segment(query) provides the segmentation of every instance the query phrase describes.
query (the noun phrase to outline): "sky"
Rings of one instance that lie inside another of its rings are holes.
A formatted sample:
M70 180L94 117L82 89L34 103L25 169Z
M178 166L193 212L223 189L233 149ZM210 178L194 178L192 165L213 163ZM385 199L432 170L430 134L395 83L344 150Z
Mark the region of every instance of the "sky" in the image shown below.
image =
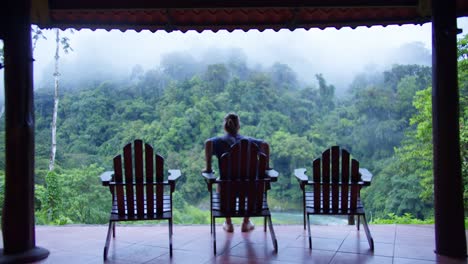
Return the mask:
M303 29L260 32L256 30L245 32L238 30L231 33L224 31L217 32L205 31L201 33L190 31L186 33L176 32L167 33L162 31L154 33L148 31L136 32L132 30L124 32L117 30L108 31L102 30L93 31L85 29L73 32L67 31L60 34L68 37L73 51L68 54L61 54L60 65L63 69L62 78L100 71L107 71L117 74L129 75L134 65L139 64L146 70L158 67L162 55L172 52L187 52L200 59L206 56L218 56L219 52L212 52L216 50L240 49L245 53L249 65L268 67L277 62L287 64L297 73L300 80L306 83L314 83L316 74L321 73L328 82L336 86L338 91L346 89L356 74L371 70L378 71L384 70L396 63L409 63L430 64L431 40L431 22L420 25L358 27L354 29L347 27L338 30L333 28L303 30ZM55 38L53 30L43 30L47 40L39 40L34 51L35 88L40 88L54 83L52 73L55 50ZM458 19L458 27L463 29L463 35L468 33L468 17ZM215 60L223 58L211 58Z

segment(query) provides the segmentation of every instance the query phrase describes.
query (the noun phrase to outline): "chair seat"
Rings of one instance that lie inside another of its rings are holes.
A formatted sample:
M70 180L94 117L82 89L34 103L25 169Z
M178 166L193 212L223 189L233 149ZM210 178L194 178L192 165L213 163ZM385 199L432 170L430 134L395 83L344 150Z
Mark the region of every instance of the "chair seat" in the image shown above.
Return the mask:
M171 205L171 199L170 195L163 195L163 208L162 213L158 214L156 212L156 205L157 203L155 194L153 200L154 198L153 206L152 210L153 214L152 216L148 215L147 201L145 196L144 203L144 210L142 215L138 215L136 201L136 196L134 196L134 215L130 216L128 214L128 208L125 208L124 215L119 215L118 210L117 201L115 200L113 201L110 221L143 220L167 219L172 218ZM126 202L126 196L124 196L125 204Z
M364 215L365 213L363 205L360 198L357 199L357 207L354 209L349 208L350 204L351 197L348 195L348 204L347 208L343 210L341 207L341 193L338 202L338 209L333 209L330 201L329 210L323 210L323 195L321 195L321 201L320 208L316 209L314 206L314 192L305 192L306 212L309 214L327 214L334 215L332 214L341 215ZM331 199L331 194L330 197Z
M216 217L224 217L228 214L224 213L221 213L220 208L220 197L219 193L213 191L212 196L212 200L213 216ZM261 211L256 212L252 213L252 212L248 213L249 216L269 216L270 214L269 208L267 203L266 192L263 197L263 202L262 206ZM247 206L247 198L244 206L245 210L243 211L239 211L239 202L237 198L236 203L236 209L235 211L230 213L229 216L234 217L242 217L248 215L246 214Z

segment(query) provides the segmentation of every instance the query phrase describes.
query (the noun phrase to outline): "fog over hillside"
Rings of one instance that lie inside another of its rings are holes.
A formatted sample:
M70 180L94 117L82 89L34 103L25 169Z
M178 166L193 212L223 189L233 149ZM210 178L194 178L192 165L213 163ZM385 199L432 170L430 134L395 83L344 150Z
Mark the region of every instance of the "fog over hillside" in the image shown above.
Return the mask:
M116 30L109 31L101 30L94 31L86 30L62 32L62 36L67 36L73 49L70 54L61 54L60 67L64 84L75 83L80 80L98 78L107 80L129 77L132 69L135 65L141 65L145 71L159 67L161 60L165 55L177 52L185 55L202 66L212 63L225 62L230 56L243 57L250 67L267 68L277 62L289 65L298 75L298 79L303 83L315 83L315 74L321 73L329 83L335 85L338 95L346 89L356 74L366 71L380 71L388 68L393 64L414 64L431 65L431 23L420 25L359 27L355 29L345 28L338 30L333 28L304 30L282 30L278 32L267 30L263 32L252 30L245 32L237 30L233 32L221 31L216 33L209 31L199 33L190 31L186 33L176 32L169 33L144 31L140 32L130 31L123 32ZM52 85L55 47L55 36L53 30L43 30L47 40L40 40L34 52L35 89ZM462 18L457 21L464 34L468 33L468 18ZM3 86L3 73L1 79L1 89Z

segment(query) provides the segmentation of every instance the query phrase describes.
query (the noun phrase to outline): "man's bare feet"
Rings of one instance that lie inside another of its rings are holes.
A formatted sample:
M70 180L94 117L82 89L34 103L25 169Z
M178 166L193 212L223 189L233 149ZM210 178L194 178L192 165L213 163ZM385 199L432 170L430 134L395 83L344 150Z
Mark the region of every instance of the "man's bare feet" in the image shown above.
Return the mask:
M223 229L227 232L232 233L234 230L233 224L231 224L233 223L229 224L226 222L224 222L223 227Z
M243 222L241 230L243 232L248 232L254 229L255 227L253 223L249 220L248 222Z

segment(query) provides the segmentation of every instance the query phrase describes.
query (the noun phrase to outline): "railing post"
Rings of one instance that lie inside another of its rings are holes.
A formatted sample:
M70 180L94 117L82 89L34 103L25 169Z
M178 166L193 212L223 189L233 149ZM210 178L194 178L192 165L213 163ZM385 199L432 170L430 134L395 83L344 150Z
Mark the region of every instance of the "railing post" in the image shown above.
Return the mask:
M457 32L456 11L456 0L432 0L432 36L433 56L432 60L433 70L432 104L433 108L433 151L434 185L435 227L436 253L448 256L465 258L467 253L464 220L463 191L463 185L461 171L460 143L459 132L459 99L457 73L457 53L456 36Z

